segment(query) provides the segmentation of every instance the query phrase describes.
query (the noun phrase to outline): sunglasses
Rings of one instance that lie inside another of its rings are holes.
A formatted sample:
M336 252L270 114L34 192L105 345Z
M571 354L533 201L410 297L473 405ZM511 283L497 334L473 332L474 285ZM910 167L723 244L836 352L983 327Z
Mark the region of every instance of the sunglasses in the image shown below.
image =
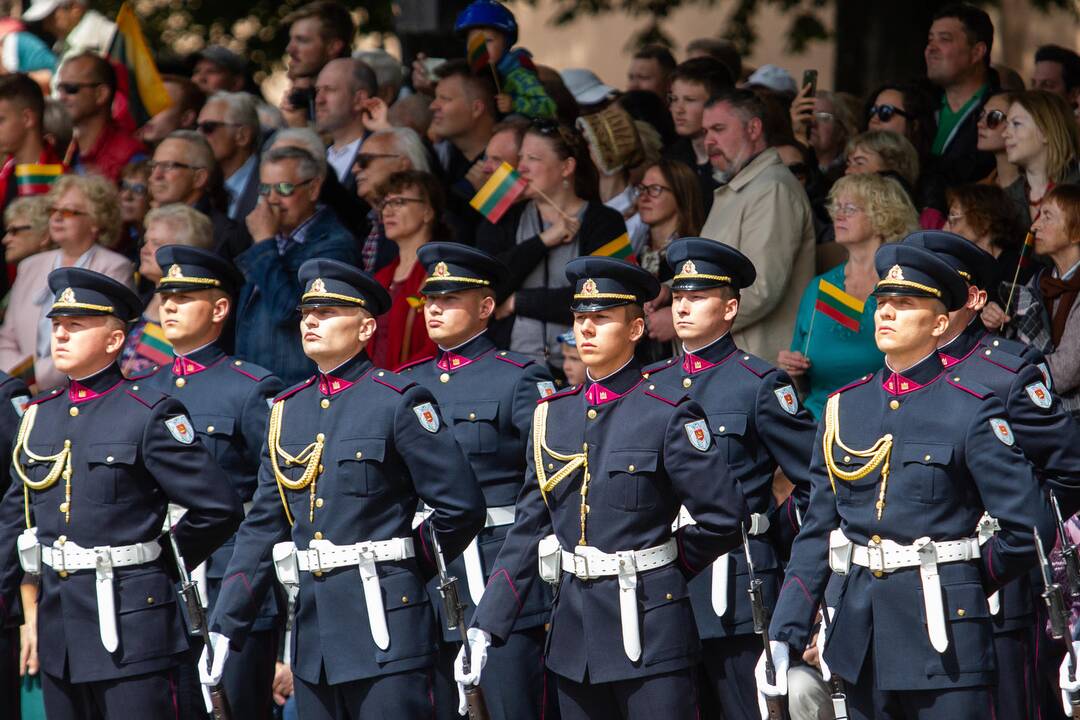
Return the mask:
M365 170L374 162L379 159L401 157L401 155L392 153L359 153L355 156L354 165L360 169Z
M238 123L232 123L221 121L207 121L199 121L196 126L197 130L204 135L211 135L219 129L226 126L233 127L238 127Z
M413 198L400 196L385 199L378 205L380 212L384 212L388 209L392 209L396 211L400 210L405 207L408 203L418 203L425 204L426 200L419 198Z
M148 186L144 183L137 183L125 180L121 180L120 187L121 192L127 191L139 195L147 195Z
M202 167L174 161L150 161L147 167L152 175L159 167L164 173L169 173L179 169L192 170L202 169Z
M1006 116L1004 112L1000 110L994 110L987 112L985 109L979 112L978 121L983 122L989 129L994 130L1004 121Z
M285 182L269 183L260 183L258 187L258 194L264 197L268 197L272 191L281 197L287 198L292 196L299 188L311 182L315 178L310 178L296 183Z
M10 225L6 227L6 232L9 234L16 235L20 233L28 231L33 229L33 226L29 225Z
M83 216L88 216L89 212L71 208L49 207L48 209L50 215L58 215L63 219L70 219Z
M565 145L571 145L575 143L576 137L575 130L561 124L553 120L542 118L535 118L531 121L529 130L546 137L559 138Z
M83 88L96 87L105 84L99 81L95 82L61 82L57 84L57 89L61 92L68 95L74 95L79 93Z
M658 184L647 185L641 184L637 184L636 189L639 195L647 195L652 198L659 198L665 191L672 192L671 188L666 187Z
M895 116L899 116L908 119L911 117L909 113L891 104L884 104L871 107L868 114L868 120L876 117L883 123L888 123Z

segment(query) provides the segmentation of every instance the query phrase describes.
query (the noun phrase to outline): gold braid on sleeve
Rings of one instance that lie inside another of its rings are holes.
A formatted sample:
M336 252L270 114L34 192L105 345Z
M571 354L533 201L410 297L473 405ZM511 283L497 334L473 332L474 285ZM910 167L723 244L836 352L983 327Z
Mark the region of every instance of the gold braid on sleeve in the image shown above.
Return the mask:
M281 448L279 443L284 410L284 399L273 403L268 424L268 447L272 466L287 519L290 525L295 524L285 493L286 489L296 491L310 488L309 521L313 523L317 482L317 477L323 469L321 463L326 437L320 432L316 437L315 442L311 443L295 456L291 455ZM284 461L284 467L305 465L305 470L298 480L291 480L282 473L278 461L279 454Z
M879 495L876 505L877 519L881 519L885 505L885 498L889 473L889 464L894 437L890 434L883 435L871 448L864 450L855 450L848 447L841 440L839 434L839 395L834 395L828 399L826 406L823 445L824 457L832 490L836 492L835 477L847 482L855 482L865 477L880 467L881 481ZM857 470L849 472L837 466L833 453L834 445L839 447L845 454L861 458L867 458L867 462Z
M17 434L13 452L12 463L14 470L23 483L25 520L27 528L31 528L29 490L40 491L48 489L54 485L61 476L65 481L65 500L60 509L65 513L65 522L70 522L72 465L71 456L71 441L66 438L62 451L52 455L40 455L31 451L27 445L36 419L39 405L30 405L25 411ZM20 458L23 453L27 459L27 464L40 463L52 463L48 473L41 481L34 482L26 474Z

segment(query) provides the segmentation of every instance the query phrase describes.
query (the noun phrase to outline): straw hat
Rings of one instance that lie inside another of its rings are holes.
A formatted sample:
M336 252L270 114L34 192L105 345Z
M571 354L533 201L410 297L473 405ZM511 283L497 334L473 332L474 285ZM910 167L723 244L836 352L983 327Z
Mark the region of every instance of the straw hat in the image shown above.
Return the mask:
M643 145L633 118L620 106L613 104L596 113L578 117L577 124L587 141L599 171L606 175L613 175L623 170L638 166L645 158Z

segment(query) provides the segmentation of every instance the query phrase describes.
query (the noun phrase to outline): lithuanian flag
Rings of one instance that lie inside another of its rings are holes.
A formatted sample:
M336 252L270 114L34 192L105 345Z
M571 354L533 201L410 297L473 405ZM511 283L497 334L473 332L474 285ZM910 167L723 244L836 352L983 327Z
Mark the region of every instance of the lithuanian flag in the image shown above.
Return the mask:
M509 163L504 162L496 170L470 201L470 205L481 213L492 223L497 223L515 201L524 191L528 184Z
M864 307L864 303L840 288L822 279L819 282L815 311L822 313L841 325L854 332L859 332Z
M1019 267L1027 267L1031 261L1030 259L1033 253L1035 237L1035 234L1029 230L1026 235L1024 242L1020 250Z
M171 362L174 355L171 344L164 335L160 325L153 322L147 322L143 329L136 347L136 352L141 356L146 358L159 365Z
M171 106L172 102L166 90L137 18L129 3L123 2L116 18L117 31L105 56L127 72L129 90L128 105L136 126L141 126L151 117Z
M64 166L60 164L47 164L34 163L16 165L15 171L17 194L20 197L46 194L54 181L64 173Z
M487 48L485 36L481 32L477 32L472 35L468 42L467 54L468 62L474 73L478 74L484 71L486 66L490 65L490 56Z
M593 256L610 257L621 259L637 264L637 260L631 245L628 234L625 232L589 254Z

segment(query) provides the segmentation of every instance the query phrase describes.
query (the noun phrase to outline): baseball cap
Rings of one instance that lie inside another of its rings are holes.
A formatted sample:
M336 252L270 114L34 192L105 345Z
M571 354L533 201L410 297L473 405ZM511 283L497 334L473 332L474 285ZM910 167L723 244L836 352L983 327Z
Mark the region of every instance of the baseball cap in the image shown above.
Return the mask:
M579 105L591 105L601 102L616 92L616 89L603 83L596 74L590 70L582 68L572 68L560 72L560 76L569 91Z

